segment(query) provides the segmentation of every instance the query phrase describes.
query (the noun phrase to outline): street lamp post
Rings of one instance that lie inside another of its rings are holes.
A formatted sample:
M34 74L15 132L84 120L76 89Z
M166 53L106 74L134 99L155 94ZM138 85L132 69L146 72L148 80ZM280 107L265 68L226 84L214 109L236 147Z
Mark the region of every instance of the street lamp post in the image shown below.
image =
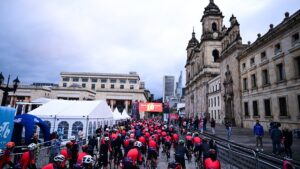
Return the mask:
M8 77L7 83L5 87L2 87L2 84L4 80L4 76L2 75L2 71L0 74L0 89L5 92L3 92L3 96L1 106L5 106L5 105L7 101L8 96L8 92L14 91L13 92L15 93L18 87L18 85L20 82L18 78L18 77L14 80L13 81L13 87L9 87L10 75Z

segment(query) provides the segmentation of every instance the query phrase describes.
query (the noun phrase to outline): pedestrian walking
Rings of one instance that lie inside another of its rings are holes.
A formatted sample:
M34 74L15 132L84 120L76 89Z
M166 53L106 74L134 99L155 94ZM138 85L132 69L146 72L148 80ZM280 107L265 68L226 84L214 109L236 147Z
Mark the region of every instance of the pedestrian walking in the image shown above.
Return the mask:
M210 122L211 126L212 134L215 135L215 127L216 123L214 119L215 118L211 118L211 121Z
M282 133L283 135L283 142L286 156L290 158L292 158L292 152L291 147L293 143L293 136L292 132L289 128L285 128Z
M281 146L282 134L281 129L280 131L277 125L275 125L271 132L271 136L273 149L273 154L278 154L282 153L280 152L281 150Z
M262 152L263 150L263 145L262 140L264 135L264 131L263 127L259 122L259 120L256 120L256 123L253 128L253 132L256 139L256 151L259 151L259 147Z
M225 125L227 132L227 139L230 140L231 139L232 131L232 125L230 121L228 119L225 124Z

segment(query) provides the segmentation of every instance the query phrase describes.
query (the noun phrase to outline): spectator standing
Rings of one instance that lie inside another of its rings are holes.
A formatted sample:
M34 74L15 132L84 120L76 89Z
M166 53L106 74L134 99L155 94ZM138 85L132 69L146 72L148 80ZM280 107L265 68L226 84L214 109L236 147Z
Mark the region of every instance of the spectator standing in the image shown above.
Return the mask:
M214 119L215 118L211 118L211 121L210 122L211 126L212 134L215 135L215 127L216 123Z
M199 120L198 116L196 116L194 122L193 121L193 126L195 130L198 130Z
M230 121L228 119L225 124L225 125L227 132L227 139L230 140L231 139L232 129L232 125Z
M288 129L290 128L285 128L282 133L283 135L283 142L285 150L286 155L288 158L292 158L292 152L291 148L293 141L293 135L291 130Z
M203 131L206 131L207 119L206 115L203 120Z
M84 143L83 142L84 134L81 128L78 132L78 140L79 146L83 145Z
M54 157L60 154L60 150L61 142L62 141L58 140L58 136L56 135L57 136L53 137L51 141L50 140L51 146L49 148L49 152L50 154L49 159L49 163L55 162L53 161L54 159Z
M262 140L264 135L264 131L263 127L259 122L259 120L256 120L256 123L253 128L253 132L255 136L256 140L256 151L259 151L259 146L260 148L260 150L263 151L263 145Z
M282 134L281 129L280 131L277 125L276 126L275 124L274 129L271 130L271 136L273 148L273 154L280 154L281 144Z

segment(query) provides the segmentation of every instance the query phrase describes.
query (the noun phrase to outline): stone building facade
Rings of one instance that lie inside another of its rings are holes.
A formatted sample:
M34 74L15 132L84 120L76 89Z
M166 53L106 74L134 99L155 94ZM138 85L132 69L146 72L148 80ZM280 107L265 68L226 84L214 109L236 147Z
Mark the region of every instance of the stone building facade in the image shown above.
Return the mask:
M191 40L190 40L186 49L187 51L187 61L185 66L186 70L186 85L185 94L186 112L188 117L203 116L208 116L208 105L207 95L208 91L207 82L218 75L220 74L219 68L219 64L217 61L222 47L221 43L223 22L223 17L222 13L219 8L214 2L215 1L211 0L210 1L209 5L205 8L203 16L201 20L202 24L202 33L200 43L195 36L195 32L193 31Z
M221 89L220 76L217 76L209 81L208 84L208 91L207 95L208 99L208 111L210 118L214 118L217 123L223 123L224 115L224 114L221 110L221 102L222 104L221 98L222 100L221 93Z
M243 109L244 125L246 127L252 127L255 120L259 119L266 128L271 120L281 122L282 127L300 128L300 42L299 38L300 30L300 11L298 11L290 17L287 12L283 21L275 27L271 24L269 30L266 34L262 36L259 33L256 41L247 47L239 56L239 67L241 78L240 85L242 90L241 95Z

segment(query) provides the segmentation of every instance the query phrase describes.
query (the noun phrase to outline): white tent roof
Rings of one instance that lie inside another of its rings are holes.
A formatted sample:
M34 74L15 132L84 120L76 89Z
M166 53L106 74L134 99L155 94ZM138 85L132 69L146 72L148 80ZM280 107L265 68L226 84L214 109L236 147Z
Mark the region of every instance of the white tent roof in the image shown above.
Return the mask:
M99 118L103 119L112 118L112 112L105 101L97 100L99 101L78 101L58 100L53 100L27 113L35 115L39 117L52 117L56 116L57 118L60 117L87 118L88 117L91 118Z
M124 119L130 119L131 118L128 114L125 109L124 109L122 113L123 120Z
M42 98L38 98L31 101L31 103L42 104L48 103L48 102L52 100L52 99L41 97Z
M113 113L113 118L114 120L118 120L123 119L122 115L121 114L118 110L116 107Z

